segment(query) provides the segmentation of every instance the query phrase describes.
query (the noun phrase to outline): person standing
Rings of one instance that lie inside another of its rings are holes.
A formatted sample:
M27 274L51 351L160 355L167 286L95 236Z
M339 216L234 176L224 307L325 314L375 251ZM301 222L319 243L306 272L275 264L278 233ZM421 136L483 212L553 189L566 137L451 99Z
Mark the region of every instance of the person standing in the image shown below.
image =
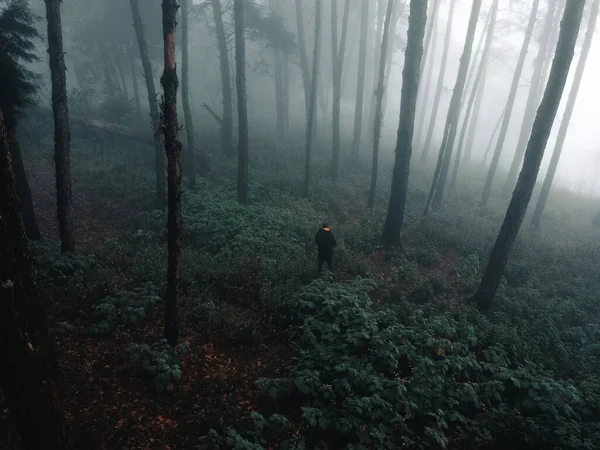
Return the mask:
M321 228L316 232L315 241L318 247L318 272L320 275L324 263L327 263L329 271L333 273L333 265L332 267L334 252L334 248L336 245L336 239L330 227L327 223L324 223Z

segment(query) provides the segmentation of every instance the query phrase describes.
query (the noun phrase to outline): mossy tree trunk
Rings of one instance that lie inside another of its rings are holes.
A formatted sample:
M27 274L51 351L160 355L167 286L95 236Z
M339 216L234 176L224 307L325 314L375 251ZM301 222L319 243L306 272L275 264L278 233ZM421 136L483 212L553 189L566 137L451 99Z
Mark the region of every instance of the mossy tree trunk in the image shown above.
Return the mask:
M236 78L237 96L238 122L238 149L237 192L237 199L239 203L245 204L249 203L248 156L248 127L247 104L245 65L246 65L244 24L244 0L234 0L235 43Z

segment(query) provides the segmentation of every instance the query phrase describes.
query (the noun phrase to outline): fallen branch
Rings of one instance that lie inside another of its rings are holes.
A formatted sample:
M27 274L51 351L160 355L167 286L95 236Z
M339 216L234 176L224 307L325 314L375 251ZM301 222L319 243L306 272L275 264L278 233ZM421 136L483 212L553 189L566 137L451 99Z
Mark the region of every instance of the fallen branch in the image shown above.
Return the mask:
M203 108L207 110L212 117L218 122L221 127L223 123L223 120L212 110L208 104L204 102L202 105Z

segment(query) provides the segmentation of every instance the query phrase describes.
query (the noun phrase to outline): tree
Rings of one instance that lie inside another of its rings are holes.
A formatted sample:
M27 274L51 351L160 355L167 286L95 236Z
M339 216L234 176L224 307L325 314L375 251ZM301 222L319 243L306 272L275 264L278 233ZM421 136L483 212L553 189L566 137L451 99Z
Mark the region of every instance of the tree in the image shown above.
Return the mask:
M510 89L498 138L489 168L484 187L480 204L482 206L486 205L491 193L493 182L498 165L499 160L503 149L509 126L520 80L533 30L537 14L538 1L534 3L527 28L525 32L525 37L522 46Z
M318 82L320 53L322 10L322 0L315 0L316 11L315 26L315 36L314 40L310 96L309 109L306 131L305 162L305 169L304 192L308 197L310 185L310 177L311 155L313 135L313 124L316 119L316 110Z
M248 169L248 127L247 106L246 85L245 66L246 62L245 49L244 20L244 0L234 0L235 43L236 78L237 96L238 122L238 161L237 184L237 198L239 203L245 204L249 202Z
M35 272L32 253L28 243L21 213L21 202L18 197L15 174L12 168L10 146L6 132L3 115L0 110L0 250L0 295L2 299L0 303L0 385L21 437L23 447L30 450L46 449L53 450L68 449L63 416L59 408L54 386L56 364L49 339L45 314L35 287Z
M539 105L538 92L541 88L545 79L543 75L544 61L548 60L551 56L551 48L549 47L554 21L554 13L557 6L558 0L549 0L540 39L538 52L535 60L533 73L531 77L531 81L523 120L522 120L518 139L515 154L508 173L503 190L505 196L509 193L516 181L519 167L522 161L526 146L527 140L530 135L531 129L534 119L534 114L536 109Z
M425 140L421 157L421 163L426 163L428 156L432 138L436 123L437 115L443 89L450 42L451 42L451 37L453 22L454 12L456 4L456 0L450 0L450 5L443 50L442 58L434 100L433 107Z
M411 0L407 42L403 72L403 82L401 92L401 99L399 125L397 133L397 139L390 197L388 210L382 234L381 242L385 247L400 246L400 235L403 223L407 192L411 158L417 96L420 79L420 71L423 53L423 44L425 32L425 26L427 19L427 0Z
M369 6L370 2L363 0L361 10L361 18L358 67L357 90L355 106L354 127L353 138L351 150L351 156L353 164L357 163L359 153L361 138L363 109L365 85L366 65L367 38L369 21Z
M75 241L72 214L72 197L71 193L72 187L70 169L70 139L65 66L63 46L60 4L60 0L45 0L48 31L48 48L52 85L52 106L54 118L54 161L56 177L57 203L57 212L62 252L75 252Z
M332 28L331 32L332 44L332 72L333 94L332 117L332 141L333 145L332 152L331 178L336 181L339 175L340 157L340 121L342 77L348 25L349 20L350 0L345 0L340 41L338 47L337 24L337 0L331 0L331 18Z
M27 3L19 0L10 0L0 12L0 21L3 25L0 29L0 108L4 115L4 120L16 182L17 193L22 203L22 211L27 237L33 240L41 239L42 235L39 230L34 210L31 190L27 176L16 131L21 110L32 104L36 93L38 76L26 68L23 64L39 60L34 52L35 48L34 40L40 37L34 25L35 20L33 14Z
M378 167L379 145L381 132L382 110L382 104L385 88L384 83L384 79L389 38L390 24L393 12L394 0L388 0L388 4L386 13L380 52L379 71L377 82L377 87L375 92L376 98L373 138L373 147L372 170L370 189L367 206L369 210L373 209L377 183Z
M550 192L568 130L584 71L591 46L595 29L600 4L600 0L595 0L592 5L589 21L578 63L575 72L573 82L563 116L559 129L557 138L552 156L532 218L532 225L539 230L542 215Z
M310 113L310 91L311 85L310 76L310 72L306 47L306 41L304 27L304 21L302 5L302 0L295 0L296 20L298 40L298 49L300 60L300 64L304 90L305 104L306 119L308 122L308 117Z
M143 118L139 90L138 80L138 76L137 74L133 47L130 41L127 46L128 57L129 59L130 69L133 87L134 95L134 100L136 109L137 117L141 121Z
M162 127L164 135L165 150L167 157L168 189L168 217L167 221L168 245L167 288L165 302L165 336L169 344L173 347L177 345L179 332L178 325L177 308L179 300L179 292L181 265L181 241L182 229L181 206L182 179L181 162L181 144L178 138L177 101L178 79L176 69L175 36L176 16L179 6L176 0L162 0L164 55L164 67L161 82L164 90Z
M442 200L450 164L452 152L457 131L463 92L466 81L467 73L470 62L473 43L481 5L481 0L473 0L471 11L463 52L460 61L458 73L449 108L442 142L439 153L431 188L425 209L424 216L426 216L430 207L439 208Z
M501 228L492 250L480 284L472 299L482 311L486 311L490 308L500 283L506 265L520 228L535 185L541 162L564 89L571 64L585 4L585 0L571 0L566 3L554 58L542 101L538 109L525 154L522 168Z
M151 63L150 60L138 0L130 0L130 3L136 36L146 82L154 142L156 163L156 205L157 209L164 210L166 201L164 156L161 138L160 121L159 110Z
M195 185L196 173L194 151L194 132L189 99L189 8L189 0L181 0L182 32L182 81L181 85L182 101L187 142L187 165L189 181L192 187Z

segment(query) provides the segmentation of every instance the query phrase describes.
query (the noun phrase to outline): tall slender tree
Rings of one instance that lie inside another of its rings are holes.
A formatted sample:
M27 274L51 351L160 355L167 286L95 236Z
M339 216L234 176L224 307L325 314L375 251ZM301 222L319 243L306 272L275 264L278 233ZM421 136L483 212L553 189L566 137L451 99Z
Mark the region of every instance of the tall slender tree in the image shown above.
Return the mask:
M524 163L499 233L492 250L480 284L472 299L482 311L486 311L490 308L498 288L506 265L520 228L535 185L541 162L565 86L572 60L585 4L585 0L569 0L566 4L561 24L559 38L548 81L541 104L538 109L524 158Z
M367 206L369 210L373 210L377 183L379 155L379 145L381 132L382 110L382 103L385 90L384 79L389 39L390 24L393 12L394 0L388 0L388 2L382 36L379 66L379 72L377 82L377 87L375 92L376 98L373 138L372 174Z
M481 7L481 0L473 0L472 4L470 17L463 51L460 61L458 73L449 108L445 127L443 140L439 152L437 164L424 215L427 215L429 207L439 208L443 197L455 139L457 132L463 93L466 81L467 73L470 62L474 38Z
M581 52L574 76L573 82L558 133L552 156L550 162L532 217L532 224L536 229L540 229L541 218L549 195L560 158L573 112L587 60L591 47L595 30L600 3L600 0L594 0L591 8L589 20Z
M238 202L244 204L249 203L248 158L248 125L245 64L246 65L244 24L244 0L234 0L235 47L236 75L237 100L238 120L238 146L237 197Z
M370 76L367 85L368 87L366 91L369 95L370 99L368 106L368 111L365 107L365 112L368 113L367 119L365 122L366 139L364 144L373 146L374 132L375 114L377 98L377 93L378 75L380 70L380 66L382 45L382 37L386 13L385 0L377 0L376 29L373 35L372 44L373 42L373 50L368 52L367 56L374 55L367 61L367 66L372 68L372 72L367 72Z
M331 32L332 42L332 63L333 93L332 116L332 142L333 140L331 175L332 179L336 181L339 175L340 159L340 119L342 84L342 77L348 25L351 0L345 0L340 41L338 47L337 24L337 0L331 0L331 18L332 28Z
M437 119L437 115L439 110L439 106L444 85L444 78L445 76L452 31L454 14L456 4L456 0L450 0L449 10L442 57L436 90L431 115L423 147L421 158L421 163L426 164Z
M177 345L179 332L177 307L179 302L180 275L181 269L181 243L182 229L181 206L182 179L181 164L181 144L178 138L177 101L178 79L176 69L175 34L176 24L176 17L179 6L176 0L162 0L164 55L164 67L161 82L164 92L162 129L164 133L165 148L168 164L168 218L167 222L168 242L167 288L165 302L165 337L171 346Z
M322 11L322 0L315 0L316 15L315 16L315 32L313 52L311 83L309 110L306 132L305 161L305 169L304 192L308 197L310 186L311 164L311 158L313 135L313 124L316 119L316 109L320 54L321 33Z
M357 90L355 106L354 127L353 137L351 151L352 164L356 164L358 161L361 139L363 111L365 85L366 67L366 62L367 40L368 34L370 2L363 0L361 9L360 26L359 58L358 63Z
M392 70L392 65L395 47L394 46L396 34L396 27L404 8L404 4L398 1L394 2L394 6L392 20L390 26L389 40L388 47L389 49L387 54L386 63L384 86L387 86L389 77ZM389 96L384 94L382 106L382 125L383 127L387 103Z
M55 362L48 335L45 313L36 289L33 257L26 235L21 212L21 202L17 194L15 174L12 168L10 146L5 129L3 115L0 109L0 296L2 300L0 304L0 388L3 392L25 449L67 450L68 446L63 415L59 408L54 386Z
M310 72L306 44L306 40L304 26L304 20L302 4L302 0L295 0L296 21L298 42L298 49L300 60L301 73L303 82L306 120L308 121L308 119L310 108L310 91L311 87Z
M130 67L130 71L132 80L133 89L135 106L138 120L143 120L141 105L139 90L138 78L135 61L133 46L131 40L127 46L127 50Z
M181 15L182 51L182 81L181 86L182 102L186 132L187 145L186 160L187 173L189 178L190 185L195 187L196 173L194 151L195 144L194 139L194 130L192 117L189 98L189 0L181 0Z
M153 74L149 54L139 7L139 0L130 0L130 3L136 36L146 82L152 127L155 150L156 166L156 208L164 210L166 205L165 174L164 149L162 145L159 110Z
M427 0L411 0L409 20L401 94L400 114L391 189L388 210L382 234L381 243L385 247L401 246L401 233L405 209L411 158L417 96L420 79L420 73L427 16Z
M234 132L233 111L233 99L231 81L231 73L226 36L223 19L223 12L220 0L211 0L217 41L219 53L223 110L223 115L221 123L221 134L222 150L226 156L234 156L233 134Z
M506 196L510 191L516 182L519 167L521 164L534 119L534 115L537 107L539 106L537 93L544 81L543 74L544 64L545 60L552 57L550 45L552 30L554 23L554 14L557 7L558 0L549 0L542 30L540 37L538 52L535 60L533 73L531 77L530 88L526 102L526 106L524 115L521 125L515 153L504 185L503 192Z
M57 212L62 252L75 252L75 238L73 229L70 160L70 139L65 64L63 46L60 4L60 0L45 0L48 35L48 49L52 86L52 107L54 119L54 158L57 198Z
M505 109L505 112L496 145L489 168L484 187L481 200L480 205L486 205L491 193L493 182L508 131L516 96L530 41L537 14L537 8L538 4L534 2L524 40L514 74Z

